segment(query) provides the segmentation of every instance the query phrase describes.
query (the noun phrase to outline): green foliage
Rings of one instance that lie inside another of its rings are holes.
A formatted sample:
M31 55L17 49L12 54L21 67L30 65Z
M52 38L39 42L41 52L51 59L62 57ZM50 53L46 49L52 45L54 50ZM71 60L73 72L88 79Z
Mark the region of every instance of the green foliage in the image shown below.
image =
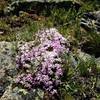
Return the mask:
M59 9L55 7L48 13L48 11L47 10L40 13L37 17L43 16L45 18L40 20L35 20L31 18L29 18L30 13L29 15L27 12L21 12L20 11L19 16L13 15L6 19L0 19L0 29L4 30L6 34L2 35L0 35L0 41L22 41L20 40L27 41L34 41L36 38L36 34L35 34L39 29L52 27L56 27L62 35L68 38L71 43L72 50L80 46L83 42L88 42L89 40L89 44L90 48L94 48L93 51L97 52L97 50L100 51L100 48L95 48L99 46L100 44L100 34L95 34L97 33L93 30L90 32L83 31L80 26L80 19L81 19L84 12L86 12L98 10L100 9L99 1L97 0L92 1L90 0L71 0L74 2L72 3L78 2L82 5L77 13L76 11L73 7L69 9ZM87 100L89 99L90 100L94 98L95 100L99 100L100 96L98 92L96 90L99 83L98 73L99 75L100 73L100 66L99 62L98 65L94 57L91 58L93 59L86 59L86 61L76 55L74 51L72 51L73 53L69 55L63 55L64 61L64 66L63 66L65 70L64 77L62 77L63 83L60 87L59 90L60 100ZM7 12L13 11L15 8L14 4L18 4L19 1L14 0L10 1L13 2L10 6L11 8L5 10L9 10ZM23 96L27 95L26 92L27 91L21 90L20 91L23 95ZM11 48L15 51L16 51L16 48L15 47ZM0 10L4 8L4 6L3 5L0 9ZM48 17L45 16L47 13ZM18 26L20 23L20 27ZM41 93L37 94L40 95ZM11 26L12 24L12 28Z
M67 69L65 73L67 74L65 76L64 74L63 81L64 79L63 83L64 82L61 86L59 90L60 91L61 99L62 100L67 100L69 98L70 98L69 100L80 99L78 100L83 99L85 99L90 98L90 99L94 98L98 98L97 92L95 91L95 87L97 87L97 83L99 82L97 75L98 75L97 65L95 61L95 58L87 59L84 61L83 58L79 58L77 54L76 58L77 56L77 62L76 60L77 64L75 68L75 65L73 68L72 64L71 66L72 62L70 62L75 60L72 60L70 56L66 55L65 56L66 60L65 60L66 62L64 68Z
M0 30L1 30L5 33L3 34L7 33L7 30L9 32L10 31L10 27L9 26L4 20L0 19Z
M33 22L28 25L24 26L24 28L21 28L23 29L16 33L18 34L16 36L17 40L30 41L35 39L35 33L38 29L37 23Z
M84 61L81 59L79 59L79 61L78 68L81 76L89 76L90 72L91 74L92 69L95 69L96 71L96 66L95 59L91 58L93 59L86 59L86 61ZM96 73L96 72L95 71L95 73Z

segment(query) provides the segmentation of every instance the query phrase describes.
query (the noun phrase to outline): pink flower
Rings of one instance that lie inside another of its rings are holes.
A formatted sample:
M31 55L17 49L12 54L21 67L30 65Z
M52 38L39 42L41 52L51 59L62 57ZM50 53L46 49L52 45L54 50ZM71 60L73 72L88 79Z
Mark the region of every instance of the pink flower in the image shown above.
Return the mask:
M51 29L42 30L37 33L37 34L39 38L40 44L34 47L32 47L27 43L21 47L19 48L19 52L17 58L16 56L16 60L17 66L23 67L28 64L33 65L34 62L34 65L39 68L38 69L33 75L31 74L24 74L19 77L16 81L16 82L21 84L28 88L36 87L39 86L46 90L53 95L57 93L57 88L61 83L61 78L63 75L62 62L62 58L61 60L60 54L67 53L69 53L69 49L66 44L68 44L65 38L60 34L59 33L56 28L49 28ZM35 66L31 66L33 67Z

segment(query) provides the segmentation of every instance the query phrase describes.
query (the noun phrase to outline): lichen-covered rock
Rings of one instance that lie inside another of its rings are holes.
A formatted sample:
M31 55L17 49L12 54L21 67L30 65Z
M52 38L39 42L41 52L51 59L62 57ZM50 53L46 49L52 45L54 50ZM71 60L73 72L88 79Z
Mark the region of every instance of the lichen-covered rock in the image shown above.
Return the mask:
M1 100L42 100L43 96L44 96L44 92L43 91L39 89L35 89L28 91L27 90L18 88L19 87L11 88L13 87L11 83L6 89L3 95L0 99ZM1 86L0 88L0 93L1 91Z
M0 100L22 100L21 96L17 94L16 90L15 92L16 93L12 92L12 85L11 85L9 86L8 86L2 97L1 96Z
M12 79L17 73L17 71L15 67L15 54L14 49L15 43L13 42L7 42L4 41L0 42L0 83L1 91L2 95L1 93L0 96L2 96L4 92L5 91L7 86L11 84L9 83L12 83L13 80Z
M82 52L79 48L78 53L78 57L85 61L87 61L87 58L88 60L92 58L91 55L87 54L88 53Z
M14 45L15 47L15 43L13 42L7 42L4 41L0 42L0 70L2 68L8 70L16 67L14 66L15 62L14 63L15 60L15 56L14 58L15 54L15 53L13 49L15 48Z
M15 48L18 48L26 43L27 42L19 42L18 41L17 46L15 42L7 42L4 41L0 42L0 100L33 100L31 99L36 100L41 100L39 99L40 97L43 98L43 93L44 93L43 91L38 89L39 90L32 90L27 92L26 90L18 88L19 87L13 87L14 81L16 77L17 73L18 75L17 70L15 64L15 55L16 53ZM34 41L31 41L27 43L31 48L35 43L34 42Z

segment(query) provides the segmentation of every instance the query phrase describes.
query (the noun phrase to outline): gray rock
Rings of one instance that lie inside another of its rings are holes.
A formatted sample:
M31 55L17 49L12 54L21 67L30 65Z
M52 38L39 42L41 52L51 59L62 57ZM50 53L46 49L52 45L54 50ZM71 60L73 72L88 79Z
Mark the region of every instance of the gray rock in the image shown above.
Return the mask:
M1 68L0 71L0 79L2 79L5 75L5 69Z
M0 44L0 85L1 89L0 92L1 90L0 94L1 92L0 96L2 96L7 87L12 83L13 79L13 78L17 73L17 71L15 65L15 53L14 49L15 43L13 42L9 42L1 41Z
M84 13L82 18L80 24L83 29L85 29L85 31L83 33L86 31L87 35L86 33L87 36L84 37L88 37L90 38L86 38L89 40L85 40L80 46L82 50L83 51L91 55L93 55L97 58L98 57L100 57L100 10L98 11L91 12L85 13Z
M0 98L2 96L5 90L3 86L0 86Z
M16 46L17 49L18 48L25 44L27 44L31 47L34 46L34 41L26 42L18 42L17 45L15 45L15 42L14 43L12 42L7 42L4 41L0 42L0 98L1 96L0 100L33 100L31 99L36 100L43 100L39 98L43 98L44 93L43 91L39 89L35 90L36 89L27 92L25 89L22 89L16 86L13 87L13 84L16 82L14 82L18 73L15 65L15 51L14 51L15 49L14 50L15 46Z
M78 55L76 55L84 61L87 61L93 59L93 57L90 55L86 53L81 51L82 50L78 50ZM96 62L97 68L100 74L100 57L98 58L94 58L95 64Z
M14 64L15 64L14 60L15 60L14 56L14 52L13 49L14 43L10 42L7 42L3 41L1 42L0 43L0 68L10 69L15 68Z
M19 87L12 88L12 84L9 86L8 86L2 97L1 96L0 100L44 100L42 99L44 95L44 92L42 90L38 89L36 89L28 91L24 89L18 88Z
M100 32L100 11L96 11L92 12L84 13L82 18L80 24L83 28L89 31L93 31L99 34Z
M13 90L12 92L12 85L11 85L9 86L8 86L2 97L1 96L0 100L22 100L22 97L15 92L15 94Z
M78 57L85 61L87 61L87 58L88 60L92 58L91 55L87 54L88 53L82 52L79 48L78 53Z

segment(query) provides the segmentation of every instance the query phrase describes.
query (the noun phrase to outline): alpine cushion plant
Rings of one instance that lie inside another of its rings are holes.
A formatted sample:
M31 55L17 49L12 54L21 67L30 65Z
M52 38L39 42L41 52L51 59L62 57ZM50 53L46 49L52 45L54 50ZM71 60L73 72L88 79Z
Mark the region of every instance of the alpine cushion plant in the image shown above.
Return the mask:
M29 66L34 67L35 65L36 69L34 73L34 71L28 72L26 75L25 73L18 76L17 80L16 78L16 83L18 83L22 85L26 88L32 89L33 88L40 88L46 91L52 95L54 95L58 93L57 88L58 90L58 87L61 83L61 78L63 75L64 70L63 67L63 61L61 57L62 54L67 53L68 55L69 51L69 46L70 46L67 40L60 34L59 33L56 28L51 28L49 29L45 29L38 31L37 35L39 40L39 45L33 47L26 43L22 46L19 47L19 51L17 56L16 58L16 62L17 68L21 70L22 69L29 69L28 65L31 65Z

